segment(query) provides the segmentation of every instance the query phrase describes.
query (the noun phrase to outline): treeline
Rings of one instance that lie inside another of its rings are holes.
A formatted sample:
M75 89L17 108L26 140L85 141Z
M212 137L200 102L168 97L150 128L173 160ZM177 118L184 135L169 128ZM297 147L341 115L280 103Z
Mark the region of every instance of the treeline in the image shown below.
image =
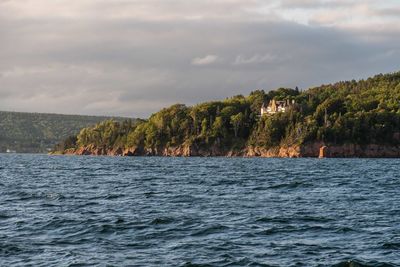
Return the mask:
M7 149L19 152L40 153L46 153L59 142L69 136L76 136L82 128L94 125L105 120L110 119L110 117L92 116L68 115L52 114L34 113L12 112L0 111L0 152L5 152ZM113 119L120 121L125 119L117 117Z
M400 72L385 75L381 74L365 80L339 82L334 84L324 85L301 92L297 89L283 88L267 92L260 90L254 91L248 96L239 95L220 101L207 102L190 107L181 104L177 104L153 114L148 120L118 122L110 120L102 122L96 126L83 129L77 136L69 138L69 143L62 148L74 148L90 146L107 149L126 148L137 147L149 150L158 150L168 147L174 147L194 144L198 147L208 148L217 147L232 150L238 150L248 146L269 148L273 147L319 141L329 144L341 144L345 143L364 144L399 144L400 122ZM271 99L295 101L295 103L287 112L260 116L260 109L263 103L268 103Z

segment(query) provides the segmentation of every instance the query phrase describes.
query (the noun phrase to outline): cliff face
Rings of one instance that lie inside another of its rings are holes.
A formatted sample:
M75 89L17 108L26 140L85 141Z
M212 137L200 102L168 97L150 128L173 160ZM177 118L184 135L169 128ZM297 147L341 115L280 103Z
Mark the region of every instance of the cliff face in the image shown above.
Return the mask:
M244 151L239 151L225 150L220 148L216 146L212 146L206 149L195 146L181 145L183 146L167 147L156 149L143 149L135 147L124 149L115 149L109 150L101 148L97 148L93 146L83 147L76 149L67 150L62 154L73 155L97 155L120 156L164 156L181 157L198 156L202 157L217 156L244 156Z
M309 157L332 158L356 158L354 157L363 158L400 158L400 146L382 145L375 144L361 145L354 144L332 145L326 145L318 142L301 145L298 145L286 147L281 147L267 150L258 148L248 148L244 156L255 157L282 157L286 158Z
M373 158L400 158L400 146L379 145L375 144L364 145L364 146L352 144L344 144L346 145L334 146L329 146L321 147L319 157L333 158L338 157L352 157Z
M265 157L288 158L311 157L336 158L349 158L353 157L372 158L396 158L400 157L400 146L395 146L371 144L362 146L354 144L335 145L329 146L322 143L310 143L303 145L296 145L285 147L279 147L268 149L256 147L247 147L241 150L225 150L216 146L212 146L206 149L194 146L185 145L173 147L169 147L158 149L144 149L134 148L121 149L121 148L110 150L98 148L92 146L75 149L66 150L63 154L72 155L95 155L118 156L160 156L183 157L195 156L204 157L216 156L229 157Z

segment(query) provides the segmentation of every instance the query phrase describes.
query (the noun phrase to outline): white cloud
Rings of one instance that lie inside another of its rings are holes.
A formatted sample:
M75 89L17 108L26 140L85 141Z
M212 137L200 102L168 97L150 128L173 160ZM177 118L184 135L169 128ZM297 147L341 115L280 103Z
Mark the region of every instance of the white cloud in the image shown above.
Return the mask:
M268 54L259 55L261 54L256 54L250 57L247 57L243 55L238 55L232 64L237 65L257 64L264 63L275 63L279 61L286 60L287 58L287 56L283 57L279 57L276 55L272 55L274 54L266 53Z
M294 21L308 25L308 24L345 28L362 28L366 29L373 27L377 24L384 24L389 27L400 23L400 17L396 11L400 9L400 4L398 0L375 1L376 0L280 0L278 6L275 10L283 18L287 20Z
M191 64L194 65L200 66L213 64L214 63L218 60L218 56L214 55L207 55L203 57L197 57L193 59L192 58Z

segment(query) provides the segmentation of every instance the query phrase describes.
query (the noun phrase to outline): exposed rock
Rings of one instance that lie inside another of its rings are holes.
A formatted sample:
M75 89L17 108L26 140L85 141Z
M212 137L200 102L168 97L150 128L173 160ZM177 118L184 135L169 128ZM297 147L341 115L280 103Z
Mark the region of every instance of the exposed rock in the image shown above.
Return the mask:
M326 146L322 146L319 151L319 158L325 158L327 154L328 147Z
M297 145L278 147L267 149L259 147L247 147L241 150L226 150L216 145L205 148L199 147L195 145L186 145L166 147L162 148L146 149L135 147L124 149L120 148L109 150L92 146L85 147L81 147L77 149L69 149L63 152L63 154L86 155L130 156L160 156L183 157L197 156L202 157L218 156L229 157L267 157L288 158L311 157L329 158L332 157L400 157L400 146L381 145L371 144L362 146L354 144L330 145L315 142L302 145Z
M371 144L366 145L346 144L343 145L325 146L323 149L323 154L319 156L329 158L344 157L344 158L348 157L352 157L373 158L375 157L380 158L396 158L400 157L400 146L381 145Z

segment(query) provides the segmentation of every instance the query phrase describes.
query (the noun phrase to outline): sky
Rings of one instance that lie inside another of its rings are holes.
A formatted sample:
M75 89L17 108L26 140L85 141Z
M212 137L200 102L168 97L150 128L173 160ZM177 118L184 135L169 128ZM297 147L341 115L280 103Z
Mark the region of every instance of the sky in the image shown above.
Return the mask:
M271 90L280 87L298 87L303 89L337 81L366 78L375 74L400 71L400 0L375 1L371 0L207 0L0 0L0 110L93 115L113 115L144 118L164 107L177 103L192 105L203 101L216 100L239 94L246 95L257 89Z

